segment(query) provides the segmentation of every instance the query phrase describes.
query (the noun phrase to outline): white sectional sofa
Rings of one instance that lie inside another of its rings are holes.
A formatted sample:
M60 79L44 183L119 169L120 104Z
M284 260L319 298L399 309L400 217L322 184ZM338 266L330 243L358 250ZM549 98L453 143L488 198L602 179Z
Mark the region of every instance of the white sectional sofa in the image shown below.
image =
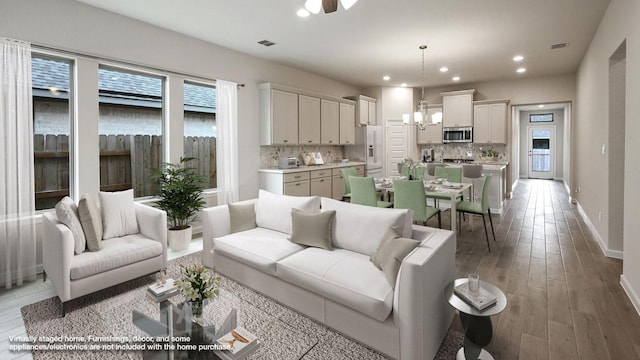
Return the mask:
M455 277L455 237L451 231L413 225L410 210L376 208L346 203L327 198L274 195L261 190L259 198L242 202L237 204L254 204L257 227L231 234L229 206L225 205L204 209L201 214L203 225L203 261L205 265L334 329L395 359L433 359L450 325L454 312L445 299L444 288ZM291 208L312 212L335 210L332 232L333 250L302 246L287 240L291 233ZM423 241L403 259L394 287L389 283L382 272L370 260L386 231L391 226L399 235Z

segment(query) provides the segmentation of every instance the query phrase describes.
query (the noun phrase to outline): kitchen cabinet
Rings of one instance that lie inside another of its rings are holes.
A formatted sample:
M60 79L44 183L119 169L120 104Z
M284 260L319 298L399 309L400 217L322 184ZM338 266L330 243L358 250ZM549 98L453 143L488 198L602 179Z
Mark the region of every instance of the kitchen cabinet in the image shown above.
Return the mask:
M289 169L258 169L259 185L261 189L277 194L281 194L297 196L311 196L309 195L322 196L341 200L344 190L344 181L340 169L345 167L356 169L357 176L364 176L365 170L364 164L360 162L356 162L346 164L338 163Z
M299 110L298 115L298 124L299 128L298 143L301 145L307 145L320 144L320 127L321 111L320 98L303 95L298 95L298 106Z
M494 100L490 101L474 102L474 127L473 142L481 144L507 144L507 110L508 100Z
M340 104L336 101L321 99L320 102L320 143L327 145L338 145L340 142Z
M355 143L355 105L346 103L340 103L339 112L339 144L344 145L351 145Z
M377 112L376 108L377 104L377 100L373 98L362 95L360 95L353 97L347 97L347 99L353 100L357 102L356 117L360 125L377 125Z
M427 117L425 120L428 124L423 131L418 127L417 136L417 143L429 145L430 144L443 144L443 135L442 137L443 130L442 121L435 124L432 123L432 119L434 115L440 114L442 117L442 107L428 107Z
M260 87L260 130L261 134L260 145L294 145L298 144L298 94L291 92L274 89L267 87Z
M473 126L473 96L476 90L472 89L470 90L466 90L440 93L443 97L443 127L469 127Z
M310 171L310 195L315 196L320 196L330 198L332 198L332 169L324 169L322 170L318 170Z

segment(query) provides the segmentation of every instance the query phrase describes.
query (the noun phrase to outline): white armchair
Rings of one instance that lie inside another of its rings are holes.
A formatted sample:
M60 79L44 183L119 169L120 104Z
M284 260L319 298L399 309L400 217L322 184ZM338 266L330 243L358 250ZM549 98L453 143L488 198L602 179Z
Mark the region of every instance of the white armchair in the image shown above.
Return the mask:
M50 279L62 303L61 314L65 316L67 301L146 275L165 269L167 261L166 213L158 209L136 203L135 210L139 233L106 240L103 240L101 250L93 252L86 251L78 255L74 254L74 241L71 229L59 222L55 212L43 213L43 238L42 242L43 256L44 281Z

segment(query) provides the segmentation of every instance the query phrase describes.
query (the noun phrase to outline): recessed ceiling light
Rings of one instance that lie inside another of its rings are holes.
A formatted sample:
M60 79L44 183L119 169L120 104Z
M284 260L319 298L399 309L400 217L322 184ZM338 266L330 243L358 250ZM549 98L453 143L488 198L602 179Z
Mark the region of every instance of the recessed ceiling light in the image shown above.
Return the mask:
M454 81L459 81L461 80L460 76L455 76L451 79Z
M297 16L302 17L306 17L310 16L310 12L308 10L304 9L301 9L297 11Z
M515 62L519 62L523 60L525 58L521 55L517 55L513 57L513 61Z
M519 68L516 70L518 74L519 73L523 73L527 71L527 69L523 67L522 67L520 68Z
M384 76L383 77L384 82L385 81L389 81L390 80L390 76L386 75Z
M399 86L403 87L407 87L408 86L407 83L401 83L401 85Z
M440 73L441 72L443 73L448 72L449 69L446 67L441 67L440 69Z
M539 108L543 108L546 106L543 104L538 105Z

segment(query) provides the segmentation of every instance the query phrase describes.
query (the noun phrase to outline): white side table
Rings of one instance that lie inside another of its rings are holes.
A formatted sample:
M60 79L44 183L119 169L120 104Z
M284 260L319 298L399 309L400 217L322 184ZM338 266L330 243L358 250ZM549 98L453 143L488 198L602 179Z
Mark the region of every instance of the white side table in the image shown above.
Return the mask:
M507 300L505 294L496 286L488 282L480 280L480 287L493 294L497 300L495 304L483 310L479 310L456 295L453 290L455 286L468 282L468 278L460 278L448 284L445 289L445 295L450 305L459 311L462 325L465 331L465 335L463 347L457 353L456 359L461 360L468 358L464 354L468 354L470 358L482 360L494 360L493 356L482 348L491 342L493 330L490 317L499 314L506 308Z

